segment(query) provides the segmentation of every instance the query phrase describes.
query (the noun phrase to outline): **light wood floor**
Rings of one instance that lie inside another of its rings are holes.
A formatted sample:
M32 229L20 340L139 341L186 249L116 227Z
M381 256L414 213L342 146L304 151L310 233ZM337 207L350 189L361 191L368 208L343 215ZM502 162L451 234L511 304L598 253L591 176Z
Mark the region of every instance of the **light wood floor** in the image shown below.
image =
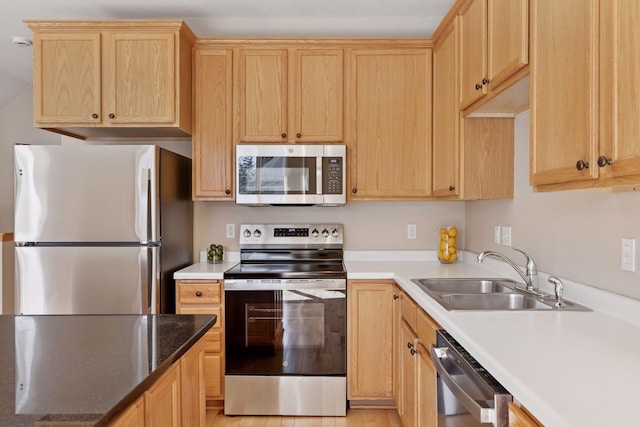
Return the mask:
M212 409L207 409L206 427L224 427L228 426L241 427L402 427L400 419L395 410L377 409L349 409L346 417L290 417L268 416L242 416L228 417L223 414L222 410Z

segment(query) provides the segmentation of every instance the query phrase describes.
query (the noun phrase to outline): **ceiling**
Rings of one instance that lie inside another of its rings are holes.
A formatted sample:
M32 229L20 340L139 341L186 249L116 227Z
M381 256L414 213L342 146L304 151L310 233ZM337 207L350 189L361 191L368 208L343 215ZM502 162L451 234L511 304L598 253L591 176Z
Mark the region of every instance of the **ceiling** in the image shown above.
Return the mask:
M23 88L32 82L32 48L16 47L11 40L15 36L31 38L31 32L22 21L26 19L166 19L173 18L184 19L198 37L234 36L281 37L430 37L455 0L133 0L95 0L89 1L67 0L21 0L3 5L0 17L0 109Z

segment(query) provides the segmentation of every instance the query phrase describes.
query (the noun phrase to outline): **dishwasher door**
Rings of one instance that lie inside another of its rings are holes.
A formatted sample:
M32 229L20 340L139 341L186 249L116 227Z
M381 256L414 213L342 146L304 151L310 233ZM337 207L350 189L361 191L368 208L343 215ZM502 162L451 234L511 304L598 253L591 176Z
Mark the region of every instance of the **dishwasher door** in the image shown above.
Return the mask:
M438 373L437 393L438 415L438 426L472 427L492 425L496 427L507 427L509 423L508 416L508 406L513 397L456 341L445 330L438 330L436 346L431 346L430 351L432 360Z

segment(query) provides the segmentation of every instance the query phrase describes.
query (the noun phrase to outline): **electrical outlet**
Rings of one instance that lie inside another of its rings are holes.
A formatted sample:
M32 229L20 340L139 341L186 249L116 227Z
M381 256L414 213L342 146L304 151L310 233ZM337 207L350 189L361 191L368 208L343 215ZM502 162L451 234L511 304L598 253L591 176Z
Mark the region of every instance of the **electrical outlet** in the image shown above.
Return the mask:
M407 227L407 238L410 239L416 239L417 237L417 228L416 224L408 224Z
M494 243L499 245L500 243L501 245L501 227L497 225L495 226L494 227Z
M226 238L230 239L235 238L235 224L226 224Z
M509 246L513 245L512 244L512 240L511 227L509 226L503 226L502 229L502 245Z
M635 258L636 256L635 251L635 247L636 239L625 239L623 238L621 242L621 270L635 272Z

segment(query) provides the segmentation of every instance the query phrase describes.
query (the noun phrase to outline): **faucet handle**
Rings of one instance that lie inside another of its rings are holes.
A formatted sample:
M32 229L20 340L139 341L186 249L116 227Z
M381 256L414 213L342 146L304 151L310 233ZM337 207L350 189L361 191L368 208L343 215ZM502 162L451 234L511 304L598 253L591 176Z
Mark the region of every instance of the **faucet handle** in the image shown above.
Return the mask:
M512 249L523 254L526 258L527 266L526 264L527 273L531 275L533 275L537 274L536 264L530 255L523 251L514 247L512 247Z

